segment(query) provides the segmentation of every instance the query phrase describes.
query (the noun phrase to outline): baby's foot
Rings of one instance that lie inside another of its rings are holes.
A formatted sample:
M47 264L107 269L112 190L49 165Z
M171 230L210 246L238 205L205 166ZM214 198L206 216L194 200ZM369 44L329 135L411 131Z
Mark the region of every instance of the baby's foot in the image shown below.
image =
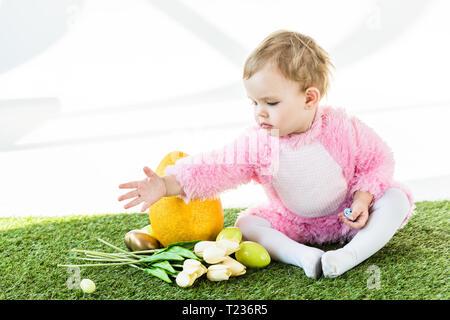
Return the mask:
M322 273L321 258L324 253L324 251L317 248L311 248L310 252L302 257L302 266L306 275L307 276L314 279L318 279L321 275Z
M296 259L298 262L298 266L302 267L307 277L317 279L321 276L322 273L321 258L324 253L324 251L317 248L312 247L308 247L308 249L302 248L301 253L300 251L296 252L297 254Z
M355 266L356 266L356 257L354 253L350 250L345 248L340 249L326 252L322 255L321 260L322 268L324 276L327 277L333 278L341 275Z

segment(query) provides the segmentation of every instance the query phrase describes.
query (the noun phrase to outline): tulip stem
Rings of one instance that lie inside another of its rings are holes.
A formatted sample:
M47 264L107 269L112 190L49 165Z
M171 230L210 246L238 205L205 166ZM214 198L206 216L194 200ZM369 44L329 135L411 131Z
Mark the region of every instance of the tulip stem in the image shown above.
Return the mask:
M98 257L113 259L131 259L131 258L122 254L118 255L119 254L107 253L94 251L84 250L73 249L70 251L82 253L89 257L100 258ZM132 259L135 260L137 259Z
M95 259L97 258L91 258L75 257L77 259L90 261L94 261L111 262L135 262L135 260L125 259L109 259L101 258Z
M132 253L126 251L111 244L99 238L96 239L107 245L121 252L128 254L137 258L141 258L139 256Z
M151 250L147 250L133 251L133 254L139 255L140 254L152 253L156 251L157 251L162 249L155 249Z
M104 266L121 265L129 265L135 263L135 261L130 261L126 262L110 263L88 264L72 265L59 265L59 264L56 266L63 267L91 267Z
M134 267L141 270L145 270L142 268L141 268L134 264L130 264L129 266Z

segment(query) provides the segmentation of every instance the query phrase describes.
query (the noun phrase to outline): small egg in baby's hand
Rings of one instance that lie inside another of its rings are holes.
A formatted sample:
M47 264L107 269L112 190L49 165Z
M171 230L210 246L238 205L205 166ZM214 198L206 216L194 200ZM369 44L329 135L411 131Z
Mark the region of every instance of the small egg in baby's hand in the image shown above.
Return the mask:
M350 208L346 208L344 211L344 216L349 220L353 222L357 221L355 220L357 219L351 219L352 209Z
M80 288L86 293L90 293L94 292L96 288L95 284L92 280L88 279L82 279L80 283Z

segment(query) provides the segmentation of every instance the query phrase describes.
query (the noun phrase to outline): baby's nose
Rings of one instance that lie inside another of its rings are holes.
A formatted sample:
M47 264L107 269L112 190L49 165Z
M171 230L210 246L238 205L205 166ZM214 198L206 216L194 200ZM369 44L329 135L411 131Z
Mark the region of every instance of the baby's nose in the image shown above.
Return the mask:
M258 110L256 114L257 114L258 117L262 118L266 118L268 117L268 113L265 111L261 109L259 110Z

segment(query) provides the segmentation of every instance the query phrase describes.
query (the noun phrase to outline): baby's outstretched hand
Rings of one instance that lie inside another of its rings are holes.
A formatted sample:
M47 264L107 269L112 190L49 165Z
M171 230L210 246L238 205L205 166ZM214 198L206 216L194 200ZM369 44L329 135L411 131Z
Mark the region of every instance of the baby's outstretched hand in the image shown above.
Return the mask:
M127 203L124 207L126 209L133 207L143 202L144 202L141 208L141 213L148 209L151 205L159 200L166 195L166 187L163 178L159 176L148 167L144 167L144 172L148 177L139 181L135 181L122 184L119 185L119 188L124 189L136 189L123 195L118 198L119 202L126 199L134 198L131 202Z
M369 207L365 204L361 202L357 201L354 201L351 206L352 212L350 216L351 221L347 218L345 216L343 212L338 214L338 215L343 222L352 228L357 229L362 229L367 223L369 216Z

